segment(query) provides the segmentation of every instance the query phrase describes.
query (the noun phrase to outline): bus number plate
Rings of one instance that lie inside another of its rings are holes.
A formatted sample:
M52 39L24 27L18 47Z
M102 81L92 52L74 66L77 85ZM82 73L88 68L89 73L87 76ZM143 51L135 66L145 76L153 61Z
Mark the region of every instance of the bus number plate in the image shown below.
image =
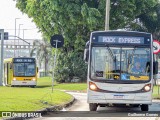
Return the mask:
M114 95L113 98L116 99L124 99L124 95Z

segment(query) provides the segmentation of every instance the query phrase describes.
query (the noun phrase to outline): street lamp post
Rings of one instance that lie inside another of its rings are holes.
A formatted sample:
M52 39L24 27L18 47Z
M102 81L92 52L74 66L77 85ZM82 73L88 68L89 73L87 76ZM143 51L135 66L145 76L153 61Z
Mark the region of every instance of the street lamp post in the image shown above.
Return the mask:
M20 29L23 24L19 24L18 35L20 38Z
M106 0L106 12L105 25L105 31L109 30L109 21L110 7L110 0Z
M20 40L28 44L29 51L29 55L30 57L30 53L32 46L31 47L32 44L28 42L24 39L19 37L20 36L9 35L9 37L19 38L17 39Z
M4 43L4 29L0 29L1 37L1 62L0 66L1 64L0 69L1 69L0 72L0 86L3 86L3 61L4 57L3 59L4 55L3 53L4 51L4 47L3 49Z
M21 18L15 18L15 37L16 35L16 20ZM15 46L15 42L16 36L14 39L14 58L15 56L15 48L16 50Z
M28 29L23 29L23 40L24 38L24 31Z
M26 42L24 38L24 31L29 29L23 29L23 46L25 41ZM29 45L29 58L30 56L30 43L28 43Z
M18 37L20 37L20 29L23 24L19 24L19 28L18 31L19 29L18 33ZM19 55L20 51L21 50L18 50L18 57L20 54ZM18 47L19 45L19 38L18 40Z

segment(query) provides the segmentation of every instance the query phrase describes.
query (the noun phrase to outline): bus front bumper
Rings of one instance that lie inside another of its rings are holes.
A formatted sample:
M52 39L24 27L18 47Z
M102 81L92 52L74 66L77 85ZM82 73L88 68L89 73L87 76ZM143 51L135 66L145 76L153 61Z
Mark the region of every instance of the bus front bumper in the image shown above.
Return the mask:
M128 94L124 93L126 94L120 93L103 93L91 91L88 91L87 98L87 102L90 103L105 104L152 104L152 99L151 90L150 92L140 93L131 93L133 94L126 93Z
M23 81L16 80L12 81L11 85L20 86L36 86L37 85L37 81L32 80L30 81Z

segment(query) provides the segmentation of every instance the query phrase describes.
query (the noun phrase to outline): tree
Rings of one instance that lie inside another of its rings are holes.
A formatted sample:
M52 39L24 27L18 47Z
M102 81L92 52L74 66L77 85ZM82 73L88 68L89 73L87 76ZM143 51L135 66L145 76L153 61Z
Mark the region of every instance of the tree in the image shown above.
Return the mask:
M92 31L100 30L104 30L105 22L105 6L106 0L16 0L17 2L16 6L24 13L26 13L29 17L33 18L33 20L42 33L49 39L52 35L57 34L62 34L65 40L64 47L59 50L59 54L60 52L63 59L66 56L70 57L73 52L77 54L76 57L82 60L83 52L85 44L89 39L90 33ZM140 15L149 13L148 11L152 10L158 3L158 0L111 0L110 21L110 29L129 28L135 27L135 20L137 20ZM58 58L58 63L63 61L59 55ZM86 67L84 67L82 74L86 71ZM68 59L63 63L67 63ZM78 68L74 70L78 72ZM69 67L73 69L72 66ZM145 24L142 25L145 27Z
M51 50L52 52L50 44L45 40L42 41L36 40L33 42L33 47L31 51L30 56L33 56L35 52L37 60L37 62L38 60L40 67L42 63L44 60L45 70L45 76L46 76L48 72L48 68L47 70L48 66L49 60L52 54Z
M153 39L160 39L160 3L157 4L149 10L148 11L143 13L138 16L137 16L136 20L137 18L137 22L135 26L130 28L134 29L132 30L137 30L141 31L148 32L152 33L153 37Z
M57 62L57 66L55 70L56 75L55 76L56 81L61 82L71 82L71 80L72 80L74 76L79 77L81 80L81 82L87 81L86 80L87 67L81 58L80 60L81 57L78 56L79 54L75 52L71 51L73 52L69 52L68 54L64 55L64 53L59 54L58 58L62 60L60 60Z
M65 38L65 45L63 51L68 52L73 50L77 50L77 49L81 51L84 49L85 42L89 39L90 32L94 30L104 30L105 16L105 4L106 0L17 0L17 6L21 11L25 13L30 17L32 17L37 26L40 30L41 31L50 38L53 35L57 33L62 34ZM132 24L135 19L139 16L145 13L146 14L158 4L157 0L111 0L110 23L110 29L124 28Z

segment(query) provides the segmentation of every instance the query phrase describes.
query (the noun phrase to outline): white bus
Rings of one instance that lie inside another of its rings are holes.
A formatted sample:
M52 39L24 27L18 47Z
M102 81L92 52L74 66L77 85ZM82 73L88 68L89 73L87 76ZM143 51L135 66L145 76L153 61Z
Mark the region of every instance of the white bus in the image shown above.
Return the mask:
M153 50L153 44L152 35L149 33L130 31L96 31L91 33L90 37L90 41L87 42L84 54L84 58L88 65L88 72L87 81L88 85L87 96L87 102L89 103L89 107L90 111L96 111L98 106L116 105L119 104L134 106L140 106L142 111L148 111L149 107L148 105L152 104L152 93L154 80L153 77L154 74L157 74L158 70L158 62L154 61ZM141 71L134 69L136 63L139 62L139 66L141 69Z

